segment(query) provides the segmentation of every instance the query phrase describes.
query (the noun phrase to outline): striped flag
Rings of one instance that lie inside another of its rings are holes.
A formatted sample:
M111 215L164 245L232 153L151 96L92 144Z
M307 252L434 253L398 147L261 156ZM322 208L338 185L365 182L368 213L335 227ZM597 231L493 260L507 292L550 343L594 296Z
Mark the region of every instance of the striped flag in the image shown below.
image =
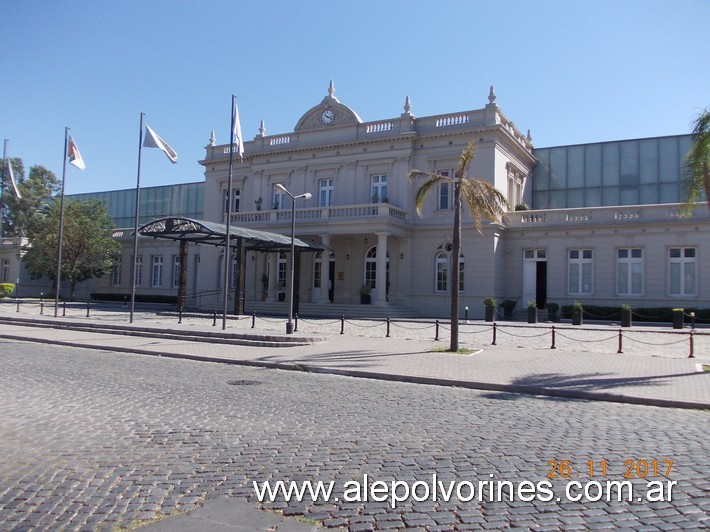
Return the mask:
M67 155L69 159L69 163L73 165L81 170L85 170L85 164L77 147L76 144L71 136L69 136L68 151Z

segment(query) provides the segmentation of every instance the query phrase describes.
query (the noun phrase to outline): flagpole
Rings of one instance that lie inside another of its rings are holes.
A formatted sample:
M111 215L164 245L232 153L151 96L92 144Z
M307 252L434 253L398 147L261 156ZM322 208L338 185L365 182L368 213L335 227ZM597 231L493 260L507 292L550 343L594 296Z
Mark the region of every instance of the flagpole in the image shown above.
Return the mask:
M3 160L2 173L2 177L0 189L0 238L4 237L5 214L4 191L5 186L6 164L7 158L6 156L8 139L4 139Z
M130 317L129 322L133 323L135 304L136 278L137 259L138 247L138 234L140 210L140 182L141 158L143 139L143 120L145 113L140 112L140 119L139 144L138 160L137 179L135 199L135 215L134 228L133 251L132 271L131 292Z
M225 237L224 267L223 298L223 306L222 329L226 329L227 310L228 306L229 280L230 260L231 256L230 241L231 220L232 192L233 150L235 122L235 95L232 95L232 99L230 137L230 147L229 162L226 210L227 215Z
M69 128L65 126L65 137L63 157L63 166L61 186L60 205L59 230L57 250L57 259L55 280L56 284L55 294L54 317L58 317L58 310L61 276L62 247L64 219L64 200L65 186L66 168L67 156L68 136Z

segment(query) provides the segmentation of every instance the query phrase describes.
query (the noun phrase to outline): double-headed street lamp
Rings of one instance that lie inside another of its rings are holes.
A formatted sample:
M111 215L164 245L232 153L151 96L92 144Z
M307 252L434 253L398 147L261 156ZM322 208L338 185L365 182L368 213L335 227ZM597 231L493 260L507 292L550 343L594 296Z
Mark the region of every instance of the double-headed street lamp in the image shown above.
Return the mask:
M288 191L281 183L275 185L275 188L286 194L292 199L291 220L291 245L289 294L288 303L288 320L286 326L286 334L292 334L294 329L292 320L293 316L294 280L295 258L295 247L294 243L295 237L295 201L298 199L309 199L313 196L309 193L306 193L295 196Z

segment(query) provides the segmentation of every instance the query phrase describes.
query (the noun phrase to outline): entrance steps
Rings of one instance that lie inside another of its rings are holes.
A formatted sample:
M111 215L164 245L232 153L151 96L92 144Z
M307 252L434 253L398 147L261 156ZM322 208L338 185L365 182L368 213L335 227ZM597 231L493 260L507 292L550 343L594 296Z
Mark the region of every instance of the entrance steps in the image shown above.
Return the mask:
M298 315L305 318L339 318L344 315L347 319L393 318L402 319L422 317L417 312L410 308L399 305L390 305L383 307L372 305L316 303L306 303L300 302ZM245 313L250 314L254 311L257 315L278 316L287 316L288 312L287 302L245 301Z

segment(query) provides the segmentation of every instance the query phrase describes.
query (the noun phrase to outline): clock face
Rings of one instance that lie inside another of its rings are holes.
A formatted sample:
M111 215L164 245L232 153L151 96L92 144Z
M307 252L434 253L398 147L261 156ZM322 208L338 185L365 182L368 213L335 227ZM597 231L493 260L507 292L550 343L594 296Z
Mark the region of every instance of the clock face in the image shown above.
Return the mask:
M335 116L334 111L329 108L324 110L321 114L321 122L326 125L332 124L334 120Z

